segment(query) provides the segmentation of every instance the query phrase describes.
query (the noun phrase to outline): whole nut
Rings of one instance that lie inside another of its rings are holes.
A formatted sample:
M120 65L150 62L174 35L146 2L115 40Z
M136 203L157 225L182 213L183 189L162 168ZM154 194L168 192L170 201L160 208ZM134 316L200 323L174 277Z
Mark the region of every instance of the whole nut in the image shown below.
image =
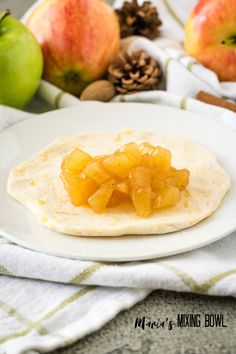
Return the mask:
M87 100L106 102L110 101L115 95L116 91L114 86L110 81L106 80L98 80L88 85L83 91L80 97L81 101L89 101Z

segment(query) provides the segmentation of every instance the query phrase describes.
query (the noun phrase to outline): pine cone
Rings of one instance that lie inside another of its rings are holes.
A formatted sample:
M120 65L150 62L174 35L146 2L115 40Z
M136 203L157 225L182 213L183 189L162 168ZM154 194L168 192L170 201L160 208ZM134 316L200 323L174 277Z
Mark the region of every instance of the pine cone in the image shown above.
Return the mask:
M133 53L129 55L127 52L122 53L108 68L108 78L114 85L116 89L117 93L124 94L147 90L152 90L156 89L162 78L162 71L160 66L158 62L153 58L149 56L144 50L140 50Z
M148 38L152 40L158 37L160 32L159 28L162 23L158 15L158 12L155 6L149 1L144 1L142 5L138 4L137 0L131 0L131 2L125 1L121 9L116 9L115 11L118 16L120 24L121 32L121 39L133 35L140 35Z

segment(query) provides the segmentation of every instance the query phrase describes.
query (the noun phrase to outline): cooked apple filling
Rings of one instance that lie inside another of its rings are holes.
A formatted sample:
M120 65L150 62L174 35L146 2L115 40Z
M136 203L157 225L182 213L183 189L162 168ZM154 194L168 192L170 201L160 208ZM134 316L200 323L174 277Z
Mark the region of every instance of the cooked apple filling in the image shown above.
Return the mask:
M143 217L147 217L161 208L173 207L180 201L181 193L187 186L189 182L189 171L186 169L179 170L171 166L171 152L168 150L159 146L155 147L148 143L137 144L132 142L123 146L112 154L92 157L87 153L77 148L69 155L64 158L61 167L61 176L71 201L74 206L88 206L96 213L103 213L107 208L115 207L126 202L131 203L138 216Z

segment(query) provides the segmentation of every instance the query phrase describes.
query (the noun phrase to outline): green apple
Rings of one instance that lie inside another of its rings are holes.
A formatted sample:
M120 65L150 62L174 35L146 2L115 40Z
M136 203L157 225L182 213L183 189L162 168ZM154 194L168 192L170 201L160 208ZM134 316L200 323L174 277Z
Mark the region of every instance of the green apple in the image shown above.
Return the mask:
M7 105L17 108L23 108L32 97L37 89L39 84L43 69L43 58L41 49L32 33L21 23L18 20L11 16L9 10L0 12L0 104Z

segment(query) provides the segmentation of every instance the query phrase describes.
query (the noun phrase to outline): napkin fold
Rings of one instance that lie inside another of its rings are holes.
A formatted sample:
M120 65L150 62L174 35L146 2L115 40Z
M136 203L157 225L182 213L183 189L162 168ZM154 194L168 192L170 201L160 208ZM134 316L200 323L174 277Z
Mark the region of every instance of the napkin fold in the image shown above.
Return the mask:
M211 295L236 296L236 242L235 233L222 240L200 249L179 255L157 260L121 263L108 263L73 260L39 253L20 247L0 236L0 353L9 354L17 354L34 352L47 352L69 344L98 329L111 319L120 311L130 307L147 296L152 289L162 289L192 292ZM161 62L166 80L166 91L141 92L132 95L115 97L114 101L148 102L154 104L162 104L188 110L219 121L236 130L236 114L225 109L205 104L194 99L197 92L203 90L232 99L236 99L236 83L220 83L214 73L206 69L179 49L183 38L183 24L190 10L197 1L190 0L152 0L158 9L163 20L163 39L152 42L143 38L134 38L129 42L128 50L145 49ZM86 104L75 97L42 80L38 93L43 99L59 108L75 105ZM33 115L6 107L0 106L0 130L6 129L10 125L27 118L33 119ZM117 0L115 6L120 6L122 1ZM23 20L32 12L30 8Z

